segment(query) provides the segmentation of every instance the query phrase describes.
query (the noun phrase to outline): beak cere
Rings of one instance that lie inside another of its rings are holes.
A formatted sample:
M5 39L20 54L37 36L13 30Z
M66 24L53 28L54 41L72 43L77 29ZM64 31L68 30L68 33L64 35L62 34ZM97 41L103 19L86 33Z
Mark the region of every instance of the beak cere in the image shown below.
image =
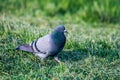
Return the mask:
M67 30L64 30L64 33L68 33Z

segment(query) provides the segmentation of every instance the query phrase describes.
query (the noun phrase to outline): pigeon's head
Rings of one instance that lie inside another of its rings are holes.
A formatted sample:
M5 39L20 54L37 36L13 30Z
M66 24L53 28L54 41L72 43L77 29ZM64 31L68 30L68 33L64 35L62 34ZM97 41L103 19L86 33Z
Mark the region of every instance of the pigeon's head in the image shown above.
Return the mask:
M65 25L59 25L61 26L57 26L55 29L55 31L63 33L66 32L67 34L67 31L64 26Z
M60 45L64 45L66 40L66 37L64 33L67 32L64 26L62 25L58 26L54 29L54 30L51 35L53 40L54 40L56 44Z

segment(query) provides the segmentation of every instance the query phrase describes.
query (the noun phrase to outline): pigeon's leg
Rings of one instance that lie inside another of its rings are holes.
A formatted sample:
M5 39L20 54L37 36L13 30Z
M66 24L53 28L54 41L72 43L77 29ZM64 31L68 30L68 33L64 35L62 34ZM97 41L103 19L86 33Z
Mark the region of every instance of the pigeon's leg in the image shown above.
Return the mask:
M58 63L62 62L58 59L58 56L54 56L54 58Z
M41 53L36 53L35 55L40 57L42 61L49 55Z

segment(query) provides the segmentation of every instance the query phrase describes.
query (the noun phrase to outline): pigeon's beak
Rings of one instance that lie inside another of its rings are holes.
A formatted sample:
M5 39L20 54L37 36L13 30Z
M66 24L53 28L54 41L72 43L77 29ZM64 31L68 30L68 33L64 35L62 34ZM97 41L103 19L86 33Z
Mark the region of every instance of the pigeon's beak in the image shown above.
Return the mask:
M66 30L64 30L64 33L68 33L68 31Z

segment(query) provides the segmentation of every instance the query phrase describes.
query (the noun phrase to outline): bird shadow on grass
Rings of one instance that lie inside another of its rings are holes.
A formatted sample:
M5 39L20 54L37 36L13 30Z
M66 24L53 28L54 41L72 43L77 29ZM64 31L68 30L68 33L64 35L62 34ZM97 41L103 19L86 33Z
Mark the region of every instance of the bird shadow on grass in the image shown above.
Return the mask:
M119 51L120 47L118 46L116 45L118 44L112 44L112 46L110 42L108 43L107 43L104 41L103 41L97 40L99 41L95 41L97 42L93 44L92 41L87 41L84 43L79 44L76 42L71 42L71 43L73 47L73 48L72 50L70 46L69 48L69 45L66 47L70 49L62 51L59 55L60 60L64 62L66 61L70 61L71 62L76 61L83 60L91 56L100 57L100 58L104 58L110 61L120 58Z
M83 50L71 50L69 51L64 51L59 54L59 57L61 60L62 61L64 62L69 61L67 62L78 61L86 58L90 55L86 54L88 53Z
M91 51L84 49L78 49L80 50L75 50L63 51L58 55L61 61L65 62L68 61L66 62L71 62L83 60L91 56L97 56L95 57L105 58L109 60L110 61L114 60L119 58L119 55L117 54L119 52L116 51L111 51L111 53L109 52L111 54L108 54L104 52L104 54L102 54L102 51L99 51L99 53L95 52L97 53L94 52L93 54ZM113 52L117 52L115 53Z

